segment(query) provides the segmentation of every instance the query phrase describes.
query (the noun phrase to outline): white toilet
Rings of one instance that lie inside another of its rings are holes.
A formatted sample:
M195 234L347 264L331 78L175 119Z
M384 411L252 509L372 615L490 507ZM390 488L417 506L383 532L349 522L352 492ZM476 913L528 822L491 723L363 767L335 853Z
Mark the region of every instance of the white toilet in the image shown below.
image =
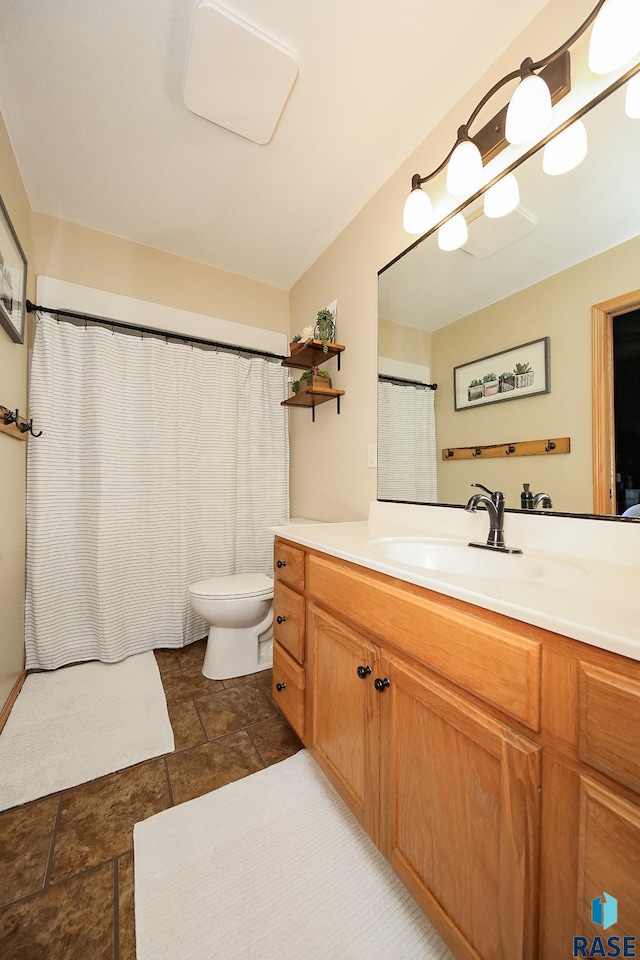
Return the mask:
M273 610L274 580L262 573L245 573L200 580L190 585L188 591L192 606L210 625L206 651L202 672L207 678L221 680L246 675L270 668L273 662Z

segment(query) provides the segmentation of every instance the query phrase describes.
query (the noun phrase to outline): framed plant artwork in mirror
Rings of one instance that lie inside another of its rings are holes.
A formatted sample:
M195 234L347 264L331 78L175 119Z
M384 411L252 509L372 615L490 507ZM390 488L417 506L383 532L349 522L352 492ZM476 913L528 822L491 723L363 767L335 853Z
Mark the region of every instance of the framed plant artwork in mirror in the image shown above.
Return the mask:
M456 411L477 407L487 404L522 398L526 396L550 392L549 347L548 336L454 367L454 402Z
M27 261L1 197L0 200L0 323L14 343L24 343Z

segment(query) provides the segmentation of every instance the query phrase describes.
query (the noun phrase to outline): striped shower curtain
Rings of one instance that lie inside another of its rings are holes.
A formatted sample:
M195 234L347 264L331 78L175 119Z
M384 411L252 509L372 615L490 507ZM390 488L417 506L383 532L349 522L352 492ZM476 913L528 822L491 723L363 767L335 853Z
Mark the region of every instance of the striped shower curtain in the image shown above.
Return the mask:
M437 502L437 474L434 390L379 379L378 384L378 483L377 494L379 499L421 503Z
M243 572L271 573L273 537L266 527L288 518L288 434L285 407L287 372L277 363L261 358L202 349L187 344L119 333L103 327L79 327L41 315L37 320L30 389L30 412L43 434L29 443L28 464L26 644L28 668L51 669L70 663L95 659L110 663L158 647L180 647L206 634L208 625L191 609L186 588L197 579Z

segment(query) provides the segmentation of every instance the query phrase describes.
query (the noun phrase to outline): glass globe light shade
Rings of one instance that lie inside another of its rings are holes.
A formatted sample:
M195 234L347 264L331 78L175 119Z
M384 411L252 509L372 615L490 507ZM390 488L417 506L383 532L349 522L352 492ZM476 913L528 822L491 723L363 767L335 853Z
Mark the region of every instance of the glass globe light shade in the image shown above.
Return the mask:
M433 225L434 219L433 208L429 196L419 187L412 189L405 202L403 214L403 222L404 230L410 234L420 234L424 233Z
M462 246L466 241L468 237L468 231L466 221L462 213L458 213L452 218L444 223L440 228L438 232L438 247L444 251L450 251L455 250Z
M640 74L635 74L628 83L625 98L625 112L628 117L632 119L640 119Z
M587 133L583 121L579 120L572 124L547 143L543 152L543 169L546 174L553 175L560 175L573 169L581 163L587 152Z
M606 74L614 71L625 64L640 51L640 4L635 0L607 0L599 12L593 24L589 45L588 62L590 70L597 74Z
M550 91L545 81L534 73L523 78L515 91L508 106L505 128L505 137L509 143L519 145L537 141L546 134L551 123L551 112L552 108Z
M496 219L506 215L513 211L517 207L520 198L518 182L514 174L509 173L488 189L484 195L484 213L488 218Z
M479 149L473 141L466 139L459 142L456 146L448 163L446 179L446 188L449 193L455 196L469 196L481 187L483 170L482 157Z

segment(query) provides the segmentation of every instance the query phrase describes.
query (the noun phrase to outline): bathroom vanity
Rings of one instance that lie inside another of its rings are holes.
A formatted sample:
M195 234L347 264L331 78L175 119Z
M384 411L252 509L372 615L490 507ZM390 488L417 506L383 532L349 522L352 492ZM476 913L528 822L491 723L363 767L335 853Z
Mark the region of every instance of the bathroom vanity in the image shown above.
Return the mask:
M573 937L603 934L591 921L591 901L606 892L619 901L619 921L604 936L640 936L640 646L634 659L632 624L624 647L625 611L619 616L610 646L625 650L626 656L595 642L601 626L585 624L583 641L575 615L567 618L566 631L549 629L560 591L532 566L521 568L528 585L491 576L414 572L379 556L379 544L407 541L410 537L379 536L383 528L363 523L281 528L275 543L274 698L333 784L460 960L557 960L573 956ZM529 621L503 612L529 589L542 611L522 609ZM566 593L566 607L573 611L581 582L572 571ZM581 558L577 566L589 571L590 558ZM524 551L523 557L530 565L535 551Z

